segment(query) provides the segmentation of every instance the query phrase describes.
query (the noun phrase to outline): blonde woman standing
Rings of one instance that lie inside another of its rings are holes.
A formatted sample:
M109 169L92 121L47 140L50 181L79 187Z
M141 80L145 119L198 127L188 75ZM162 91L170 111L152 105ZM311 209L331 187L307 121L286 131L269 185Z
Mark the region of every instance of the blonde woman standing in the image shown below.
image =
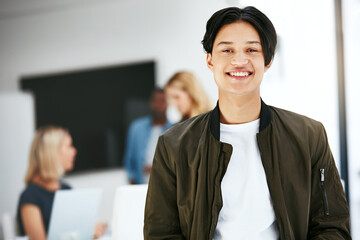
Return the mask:
M17 219L21 235L27 235L29 239L42 240L46 239L55 192L58 190L71 189L69 185L60 180L64 173L73 169L75 158L77 151L73 144L71 135L67 130L60 127L49 126L40 128L36 132L31 147L27 172L25 178L26 189L21 194L19 201L17 213ZM104 226L102 222L99 227L99 223L95 232L96 237L104 232Z
M174 74L169 80L165 86L165 91L170 104L174 105L182 115L182 120L188 119L200 114L208 111L213 108L207 95L203 89L200 83L194 74L190 72L186 71L182 71Z

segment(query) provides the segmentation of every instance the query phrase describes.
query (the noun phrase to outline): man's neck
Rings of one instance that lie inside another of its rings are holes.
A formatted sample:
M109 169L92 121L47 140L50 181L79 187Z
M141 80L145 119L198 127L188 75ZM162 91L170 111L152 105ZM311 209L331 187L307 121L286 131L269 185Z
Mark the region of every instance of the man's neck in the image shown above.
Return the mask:
M229 124L238 124L250 122L255 120L259 118L261 109L261 99L259 95L253 96L221 96L219 93L220 123Z

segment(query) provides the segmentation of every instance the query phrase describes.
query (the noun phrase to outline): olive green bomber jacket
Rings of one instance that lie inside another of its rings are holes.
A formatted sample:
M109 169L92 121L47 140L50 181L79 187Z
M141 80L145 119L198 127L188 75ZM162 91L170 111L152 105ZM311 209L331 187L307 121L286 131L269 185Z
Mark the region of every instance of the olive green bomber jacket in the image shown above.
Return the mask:
M258 145L276 215L280 238L285 240L300 239L351 239L349 227L350 223L349 211L338 172L333 159L327 140L326 133L321 123L303 116L284 110L269 106L262 102L261 108L259 132L257 136ZM214 110L178 124L163 134L159 139L155 155L149 184L145 210L144 229L144 239L191 239L195 240L212 239L222 205L221 188L221 181L226 171L232 152L232 145L220 142L220 115L218 105ZM234 183L234 189L238 184Z

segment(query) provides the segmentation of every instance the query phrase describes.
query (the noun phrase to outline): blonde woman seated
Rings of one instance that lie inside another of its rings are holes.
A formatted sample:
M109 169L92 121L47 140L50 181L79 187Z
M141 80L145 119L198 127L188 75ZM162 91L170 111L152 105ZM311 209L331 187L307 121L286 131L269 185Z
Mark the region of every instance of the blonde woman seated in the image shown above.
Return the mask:
M185 71L181 71L174 74L169 80L165 86L165 91L171 105L175 105L178 110L182 116L182 120L188 119L200 114L208 111L213 108L208 97L194 74L190 72Z
M54 197L56 191L62 189L72 189L69 185L60 180L64 173L73 169L75 158L77 151L72 142L72 138L68 131L62 128L50 126L38 129L32 142L29 158L28 168L25 179L26 189L21 193L17 213L17 219L21 235L27 235L29 239L40 240L45 240L47 234ZM100 237L104 232L107 225L103 223L98 223L95 230L94 237Z

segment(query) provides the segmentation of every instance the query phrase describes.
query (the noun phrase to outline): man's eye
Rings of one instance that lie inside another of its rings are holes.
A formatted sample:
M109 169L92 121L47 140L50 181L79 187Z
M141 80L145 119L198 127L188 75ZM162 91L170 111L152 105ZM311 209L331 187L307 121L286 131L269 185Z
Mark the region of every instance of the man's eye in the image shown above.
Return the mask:
M257 52L257 50L255 49L250 49L247 51L252 52Z
M228 53L230 53L232 51L228 49L224 49L223 52Z

